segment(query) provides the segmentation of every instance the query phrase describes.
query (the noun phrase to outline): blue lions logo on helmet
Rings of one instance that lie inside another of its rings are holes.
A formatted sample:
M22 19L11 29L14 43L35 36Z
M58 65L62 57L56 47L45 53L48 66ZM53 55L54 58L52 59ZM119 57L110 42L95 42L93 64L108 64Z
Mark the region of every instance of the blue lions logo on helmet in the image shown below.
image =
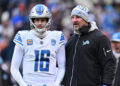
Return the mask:
M120 42L120 32L116 32L118 33L113 34L112 39L112 41Z
M42 15L44 10L43 6L42 5L38 5L36 8L36 10L37 14Z

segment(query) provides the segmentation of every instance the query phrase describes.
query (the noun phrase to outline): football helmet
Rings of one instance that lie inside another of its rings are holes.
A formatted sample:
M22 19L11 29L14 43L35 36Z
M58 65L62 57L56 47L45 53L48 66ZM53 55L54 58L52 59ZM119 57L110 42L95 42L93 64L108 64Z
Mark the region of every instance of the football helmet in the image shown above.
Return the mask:
M120 32L116 32L118 33L114 33L112 37L112 42L120 42Z
M42 4L37 4L39 5L35 5L31 10L29 16L31 29L35 29L36 32L39 37L42 38L45 36L45 32L46 32L48 28L49 30L51 23L51 14L49 10L46 6ZM46 25L44 25L46 26L41 29L38 29L34 23L33 20L34 19L36 18L47 18L48 20Z

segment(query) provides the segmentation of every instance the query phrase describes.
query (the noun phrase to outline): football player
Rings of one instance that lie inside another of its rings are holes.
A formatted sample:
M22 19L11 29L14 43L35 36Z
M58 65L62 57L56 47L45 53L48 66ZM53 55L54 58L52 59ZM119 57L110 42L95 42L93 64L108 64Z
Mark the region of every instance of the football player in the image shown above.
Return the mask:
M62 32L60 31L49 31L48 29L50 28L51 20L51 14L46 6L42 4L36 4L31 10L29 15L31 30L29 31L19 31L16 35L13 41L16 45L15 46L12 60L11 65L11 73L14 78L20 86L60 86L62 80L64 76L65 70L65 53L64 40L64 36ZM19 70L21 64L22 62L22 75ZM58 68L57 70L56 63L58 64Z

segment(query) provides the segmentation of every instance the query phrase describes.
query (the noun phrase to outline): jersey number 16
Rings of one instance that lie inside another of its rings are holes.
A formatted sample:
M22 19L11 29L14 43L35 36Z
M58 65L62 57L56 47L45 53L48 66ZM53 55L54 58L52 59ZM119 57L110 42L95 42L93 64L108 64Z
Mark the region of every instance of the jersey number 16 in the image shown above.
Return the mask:
M49 71L49 58L48 57L50 56L50 51L49 50L41 50L41 54L39 50L35 50L35 67L34 67L34 70L36 72L40 70L40 71ZM38 70L38 69L40 69Z

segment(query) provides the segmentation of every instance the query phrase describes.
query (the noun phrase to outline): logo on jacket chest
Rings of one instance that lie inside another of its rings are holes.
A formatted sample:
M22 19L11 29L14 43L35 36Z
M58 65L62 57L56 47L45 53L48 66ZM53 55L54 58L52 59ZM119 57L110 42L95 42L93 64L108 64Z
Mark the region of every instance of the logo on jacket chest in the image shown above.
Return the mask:
M90 41L88 40L85 41L84 40L82 45L89 45L90 43Z

